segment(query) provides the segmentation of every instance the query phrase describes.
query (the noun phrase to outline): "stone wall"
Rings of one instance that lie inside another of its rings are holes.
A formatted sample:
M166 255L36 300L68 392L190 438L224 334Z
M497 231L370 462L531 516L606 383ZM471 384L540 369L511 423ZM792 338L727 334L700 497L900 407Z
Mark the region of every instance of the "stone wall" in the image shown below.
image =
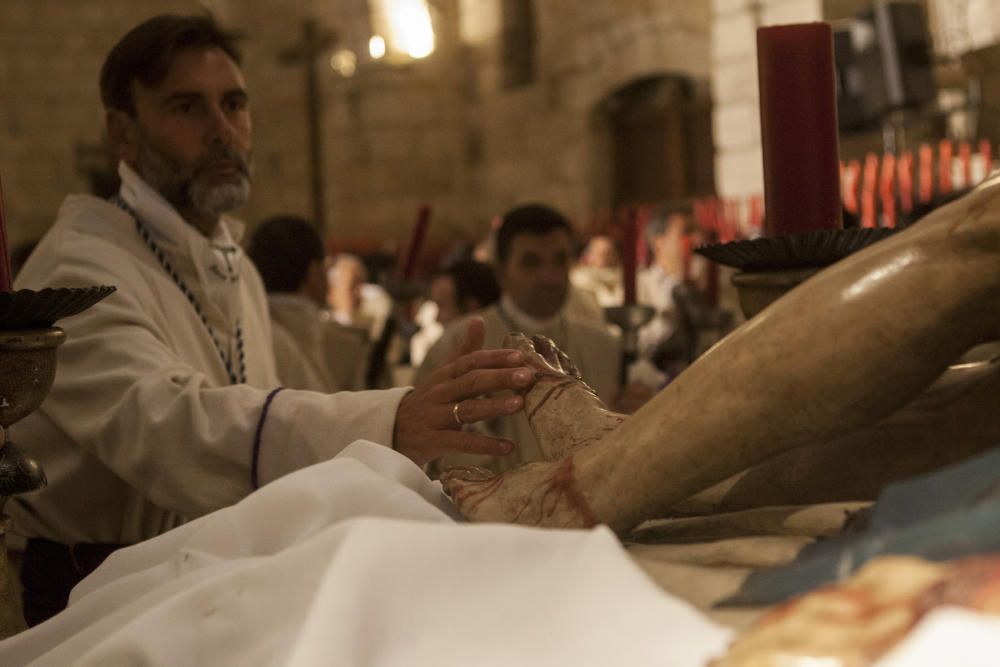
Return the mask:
M130 26L159 11L191 12L207 6L229 25L247 30L245 69L254 110L256 171L254 195L241 215L252 223L280 211L311 215L304 68L281 62L281 53L299 43L306 18L337 34L337 46L358 53L358 71L345 78L320 62L325 201L329 232L344 239L370 235L392 248L402 241L421 203L433 204L432 243L481 236L490 217L519 201L541 198L579 219L610 203L607 146L598 108L609 95L644 76L678 74L711 89L717 191L731 198L759 192L762 186L754 31L757 25L849 16L865 3L861 0L713 0L712 4L672 0L535 0L534 9L536 68L531 82L514 88L503 87L502 0L436 0L432 3L438 48L429 58L398 64L378 63L365 55L370 30L369 3L362 0L92 0L4 0L0 36L0 172L4 180L11 243L40 235L52 220L65 193L88 189L79 164L99 159L103 124L96 84L98 69L109 46ZM989 44L1000 41L1000 5L989 0L960 3L929 0L928 9L957 54L986 53L980 61L992 64ZM997 105L996 68L980 66L985 102ZM960 5L963 13L945 17L942 12Z
M199 9L197 3L189 0L160 0L143 4L129 0L109 0L101 2L65 2L61 0L4 0L0 9L0 172L3 182L10 245L40 236L52 221L65 194L87 190L86 178L76 170L77 154L99 150L103 135L103 116L97 86L99 68L108 49L125 31L157 10L187 12Z
M49 226L65 193L85 191L89 184L79 170L80 154L93 163L102 158L103 122L96 82L99 68L109 47L131 26L160 11L187 13L209 7L225 24L246 30L245 71L253 104L256 171L254 194L241 215L252 223L278 212L311 214L304 69L281 62L280 54L298 43L306 17L337 33L339 46L358 53L358 71L347 79L322 64L320 74L326 217L329 233L342 237L373 236L394 247L404 237L421 202L433 204L432 243L481 236L490 217L516 202L531 199L548 200L576 218L607 202L601 138L593 117L598 101L640 76L659 73L684 74L707 84L710 75L709 40L710 8L703 3L627 0L549 0L535 3L537 75L531 84L507 90L500 85L500 0L438 0L432 3L438 49L427 59L400 64L377 63L364 54L370 30L368 3L363 0L157 0L5 0L0 28L0 133L0 172L4 177L11 242L37 237Z

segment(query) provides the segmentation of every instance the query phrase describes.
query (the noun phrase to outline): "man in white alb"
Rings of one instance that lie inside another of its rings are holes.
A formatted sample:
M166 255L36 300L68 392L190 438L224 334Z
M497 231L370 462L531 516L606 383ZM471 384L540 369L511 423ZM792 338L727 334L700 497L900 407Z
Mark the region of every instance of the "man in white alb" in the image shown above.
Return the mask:
M471 400L497 390L529 386L535 378L513 351L481 351L482 325L474 322L453 357L418 388L330 394L279 389L264 290L258 275L240 249L241 223L223 215L245 203L250 189L251 118L235 35L219 28L210 17L159 16L134 28L112 49L102 69L100 83L109 137L120 160L121 191L109 202L89 196L68 196L56 221L18 277L19 287L115 285L117 292L84 313L60 322L67 332L54 388L41 409L15 426L12 437L46 468L50 486L19 497L10 505L17 532L27 538L22 573L26 617L34 624L64 608L69 590L116 548L154 537L190 519L233 504L259 486L295 470L331 458L352 441L362 438L389 446L421 465L449 451L503 455L513 443L458 429L455 414L467 423L521 410L521 397Z

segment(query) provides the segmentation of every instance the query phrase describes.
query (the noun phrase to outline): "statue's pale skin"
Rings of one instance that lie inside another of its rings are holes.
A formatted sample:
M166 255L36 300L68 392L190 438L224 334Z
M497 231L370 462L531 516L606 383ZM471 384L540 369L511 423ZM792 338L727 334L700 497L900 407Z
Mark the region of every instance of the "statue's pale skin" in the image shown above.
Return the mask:
M973 346L1000 339L1000 177L994 177L960 200L938 210L909 229L844 259L801 285L727 337L628 419L610 411L576 379L573 365L545 342L533 353L533 340L513 337L511 344L529 353L544 375L525 397L525 408L549 461L531 463L499 475L465 467L446 472L441 481L461 512L470 519L562 527L584 527L603 522L622 535L644 520L684 508L702 509L873 497L886 483L963 458L1000 442L1000 360L941 374Z

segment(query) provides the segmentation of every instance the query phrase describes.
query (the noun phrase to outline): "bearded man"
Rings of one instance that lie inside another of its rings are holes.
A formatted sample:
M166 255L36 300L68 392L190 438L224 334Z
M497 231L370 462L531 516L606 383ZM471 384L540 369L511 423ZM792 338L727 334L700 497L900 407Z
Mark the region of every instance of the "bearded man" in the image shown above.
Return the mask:
M513 443L459 430L457 421L478 421L521 410L523 398L471 399L499 390L529 387L535 373L523 366L523 355L510 350L482 351L482 322L473 323L451 359L420 388L331 394L279 389L264 285L238 245L243 225L225 214L248 200L251 178L251 116L235 38L207 17L158 16L134 28L111 50L99 77L108 133L119 158L120 191L109 202L89 196L68 196L56 222L19 275L19 287L116 285L117 292L88 311L63 321L68 341L60 350L58 376L44 407L17 425L14 438L47 469L49 487L17 498L12 509L17 532L26 538L22 575L26 619L34 625L64 607L70 589L115 549L158 535L194 517L231 505L270 480L333 456L358 438L390 446L422 465L447 452L502 454L512 451Z

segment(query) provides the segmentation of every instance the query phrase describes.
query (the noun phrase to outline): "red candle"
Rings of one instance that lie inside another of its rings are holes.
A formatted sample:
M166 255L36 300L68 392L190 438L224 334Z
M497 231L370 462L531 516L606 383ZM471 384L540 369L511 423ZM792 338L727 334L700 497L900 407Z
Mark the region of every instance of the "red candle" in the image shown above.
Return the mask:
M979 142L979 153L981 154L982 158L984 177L989 175L992 170L992 148L990 140L986 139L981 139Z
M939 179L939 192L942 194L949 194L952 190L953 145L951 141L947 139L942 139L939 144L939 161L938 165Z
M2 183L0 180L0 291L10 292L12 288L12 280L9 253L7 240Z
M636 252L637 248L636 219L631 209L626 209L623 213L622 259L623 273L624 305L635 305L636 301Z
M913 176L912 171L913 159L913 155L911 151L907 150L902 153L897 163L898 167L898 178L901 210L908 215L913 209Z
M646 228L652 215L651 207L643 206L637 210L635 226L636 242L636 249L635 253L636 261L636 270L648 266L651 249L647 248L646 237Z
M921 203L929 203L933 195L933 148L928 144L924 143L920 145L919 152L919 197Z
M764 203L763 198L760 194L751 196L750 201L750 214L749 212L751 234L756 234L760 232L763 225L764 215Z
M879 161L878 156L874 153L867 153L865 160L863 178L861 209L861 226L868 228L876 227L876 185L878 174L878 167Z
M757 50L766 209L765 235L776 236L842 227L840 203L838 137L832 31L828 23L807 23L757 28Z
M891 153L885 153L883 157L880 181L880 194L882 209L882 216L883 226L893 228L896 226L895 196L896 194L895 175L896 169L896 157Z
M971 144L967 141L963 141L959 143L959 159L961 167L961 171L963 180L962 187L971 187L973 184L971 158Z
M845 167L843 179L843 205L846 210L855 215L859 215L859 197L858 190L861 174L861 166L859 160L853 158Z
M431 210L430 206L425 204L420 207L417 218L412 229L406 252L402 255L397 266L397 278L404 280L410 280L414 275L419 255L429 222Z
M718 307L719 281L718 263L710 260L706 269L705 290L705 296L706 304L711 307Z
M693 242L692 236L688 233L681 237L682 271L682 282L689 283L691 276L691 265Z

